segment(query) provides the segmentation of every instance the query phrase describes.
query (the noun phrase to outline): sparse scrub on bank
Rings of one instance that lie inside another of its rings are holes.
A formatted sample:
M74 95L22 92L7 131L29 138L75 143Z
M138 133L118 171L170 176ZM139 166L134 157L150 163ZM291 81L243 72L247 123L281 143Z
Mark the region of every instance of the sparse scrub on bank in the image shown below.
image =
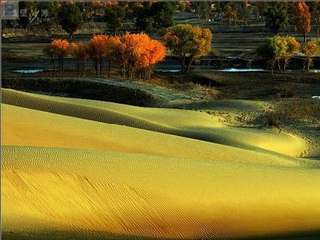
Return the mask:
M69 78L61 80L57 80L56 78L45 78L41 79L37 78L32 78L30 79L12 79L8 80L4 79L2 82L2 87L7 88L18 90L34 92L40 92L51 95L64 96L89 99L96 100L108 101L139 106L149 106L155 103L156 99L151 95L144 91L143 90L126 87L88 81L84 81L73 78Z
M318 99L304 100L300 99L302 100L296 101L278 101L275 105L275 111L279 113L283 118L285 120L291 120L303 122L313 124L320 124L320 102Z

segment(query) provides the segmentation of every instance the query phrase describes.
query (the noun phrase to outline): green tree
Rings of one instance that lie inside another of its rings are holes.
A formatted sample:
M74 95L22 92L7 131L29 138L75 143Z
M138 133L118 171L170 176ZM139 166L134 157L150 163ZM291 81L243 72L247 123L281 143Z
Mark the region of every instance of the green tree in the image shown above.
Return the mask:
M153 27L157 29L159 29L172 26L174 24L173 17L174 9L174 5L170 2L156 2L151 5L150 13L153 20Z
M150 14L151 4L150 2L143 2L142 5L135 6L134 11L133 9L133 14L135 18L135 25L139 30L144 31L145 31L150 28L153 22L153 20Z
M122 27L125 16L125 8L118 5L113 5L105 9L105 19L107 23L109 28L113 31L114 35L116 35L118 29Z
M289 21L289 18L287 13L288 11L288 4L283 2L271 2L273 3L268 3L265 14L264 13L266 23L266 27L270 28L270 29L273 33L277 35L279 33L280 29L287 26Z
M32 24L37 18L39 13L39 9L37 8L37 4L34 2L19 2L20 16L19 20L19 24L26 30L30 31L32 26Z
M260 2L256 2L254 6L255 15L256 17L256 21L264 21L265 15L266 10L269 5L267 2L263 2L264 1Z
M83 21L88 21L92 18L94 10L94 7L93 2L81 1L76 1L75 4L80 10L82 14L82 17Z
M277 60L277 57L275 53L275 38L273 37L269 37L265 39L264 44L258 47L257 50L258 55L265 59L267 63L270 68L271 73L273 74L274 67Z
M242 22L247 23L249 19L251 14L250 10L246 4L241 2L237 2L239 3L236 3L236 9L238 13L239 18Z
M38 17L41 24L47 32L51 32L52 28L57 24L58 10L58 9L57 5L53 2L38 2L37 5L37 7L39 11Z
M61 25L62 29L69 33L69 38L72 39L74 33L82 26L83 22L82 15L80 10L79 7L74 4L69 3L65 3L60 7L58 15L59 19L59 24Z
M174 4L169 2L154 2L156 3L149 2L145 2L141 5L137 7L136 7L134 11L134 15L136 18L135 24L138 29L144 31L149 30L153 27L154 28L159 29L171 26L174 24L173 18L174 8Z
M212 7L211 9L212 3L210 2L196 2L196 12L199 16L200 18L204 20L207 25L208 21L212 14Z
M207 54L211 51L212 35L211 31L205 28L201 28L197 26L192 26L188 24L180 24L175 26L167 28L159 33L162 35L162 39L173 55L178 56L181 62L182 72L184 73L188 71L194 59L196 59Z
M313 2L312 3L311 8L311 12L312 18L314 21L316 26L317 38L317 39L319 38L320 24L320 3L319 1L315 1Z
M266 59L272 73L273 74L274 67L277 62L278 68L279 71L281 68L281 60L284 60L283 69L285 71L288 65L290 59L293 55L299 51L300 45L298 41L294 38L289 36L285 37L283 37L276 35L278 36L270 37L266 38L264 44L257 48L257 51L258 55Z

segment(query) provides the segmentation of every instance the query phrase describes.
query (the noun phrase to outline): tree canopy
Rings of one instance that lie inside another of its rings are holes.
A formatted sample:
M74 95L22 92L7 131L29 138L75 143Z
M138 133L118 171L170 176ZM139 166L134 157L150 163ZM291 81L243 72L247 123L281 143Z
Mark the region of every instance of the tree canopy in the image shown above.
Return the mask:
M173 25L174 21L173 19L174 7L173 3L169 2L156 2L151 5L150 13L153 19L153 27L157 29L169 27Z
M304 42L306 42L306 34L310 32L311 30L311 15L309 9L309 8L306 3L302 2L297 2L294 9L295 19L295 25L298 32L302 33L304 38Z
M115 64L119 66L124 77L125 76L131 78L135 75L138 75L139 78L149 78L154 65L158 62L163 60L165 56L166 52L165 46L162 42L152 39L146 34L133 34L126 33L126 34L118 37L114 37L112 46L110 48L110 53L111 59Z
M125 8L121 6L117 5L114 5L107 8L106 7L105 14L105 19L107 22L109 28L113 31L114 35L116 35L117 30L122 27L125 16Z
M89 41L88 46L88 52L90 57L93 61L96 73L96 75L101 75L102 73L102 69L103 59L107 57L108 45L109 41L109 37L105 35L96 35Z
M304 64L304 70L307 66L307 70L310 70L311 67L313 62L312 59L313 56L318 52L319 52L319 48L318 43L315 39L309 40L311 41L306 42L302 48L302 53L306 55L307 57L307 59Z
M83 24L82 15L80 10L77 5L69 3L65 3L60 7L58 15L59 19L59 24L61 25L62 29L69 33L69 35L70 39L71 39L75 31L79 29L82 25Z
M277 35L279 33L280 29L287 26L289 21L289 18L287 13L288 9L288 4L284 2L273 2L268 4L266 8L266 12L264 14L266 23L266 27L270 28L270 29L273 33Z
M281 69L281 65L280 61L283 60L284 62L283 66L283 70L286 70L286 68L288 64L290 59L294 54L298 52L300 47L300 43L294 38L289 36L283 37L276 35L278 36L270 37L266 38L264 43L262 46L258 47L257 52L261 57L265 58L270 66L272 73L276 62L278 66L279 71Z
M58 69L62 71L64 70L64 65L63 67L64 59L68 54L69 52L69 42L66 40L58 39L54 39L50 44L46 45L43 51L46 54L50 57L53 63L54 71L55 69L55 60L58 59L59 63Z
M167 28L159 33L162 35L162 39L173 55L178 56L181 61L182 72L187 72L194 59L198 58L207 54L211 51L212 35L211 31L209 29L192 26L188 24L180 24L175 26Z
M134 12L136 19L135 23L137 27L141 30L145 31L150 29L151 28L159 29L167 27L172 26L174 22L173 18L172 14L173 15L175 7L174 7L173 3L167 2L145 2L140 5L135 7Z
M81 69L83 73L84 76L85 74L85 64L88 59L89 59L88 45L87 44L79 43L73 43L70 45L69 52L76 62L78 72L79 74Z

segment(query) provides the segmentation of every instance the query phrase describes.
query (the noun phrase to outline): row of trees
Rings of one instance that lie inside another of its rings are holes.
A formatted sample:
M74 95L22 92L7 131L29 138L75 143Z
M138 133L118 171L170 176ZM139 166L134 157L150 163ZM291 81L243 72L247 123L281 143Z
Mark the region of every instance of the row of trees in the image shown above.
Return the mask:
M50 57L53 63L54 69L56 68L55 63L58 62L58 70L63 71L63 63L66 56L71 55L75 61L77 66L78 72L85 74L85 68L86 62L89 58L93 61L95 70L97 75L102 75L103 61L106 60L109 62L109 77L111 74L111 64L114 64L119 67L123 76L129 78L137 77L140 78L149 78L156 63L163 60L165 56L165 47L162 42L152 39L147 34L132 34L126 33L125 35L119 36L96 35L87 43L70 43L66 40L56 39L46 46L43 51Z
M289 36L282 37L282 36L277 35L273 37L266 38L264 44L257 49L257 53L262 57L266 59L268 64L270 67L272 74L274 69L276 64L277 64L279 70L283 69L285 71L288 65L290 60L296 53L300 52L308 57L304 62L303 69L308 69L309 71L312 64L312 58L315 54L319 52L319 49L317 41L313 39L302 45L293 37ZM281 68L281 62L284 63Z
M32 25L39 22L49 31L54 26L58 24L72 37L75 31L81 27L83 23L94 19L107 22L108 28L115 35L119 29L123 28L124 22L133 23L138 30L146 32L163 28L169 27L174 25L173 14L176 11L185 11L194 12L207 23L222 16L230 23L247 22L254 14L257 20L263 20L273 33L277 34L282 29L289 25L295 26L296 30L305 35L311 30L311 22L315 22L318 33L320 28L320 1L306 2L252 2L248 1L238 2L216 2L212 1L202 2L107 2L93 1L89 2L81 1L71 1L69 2L19 2L20 8L26 10L25 15L20 15L19 24L25 28L30 29Z
M275 2L266 9L265 16L266 22L266 26L270 28L273 33L277 35L281 28L288 26L290 22L295 26L296 30L304 36L304 42L306 42L306 34L311 31L311 14L309 8L307 4L303 2L297 2L290 5L288 3L280 2Z
M119 67L123 76L129 78L137 77L140 78L149 78L156 63L163 60L166 54L166 45L172 55L176 56L181 60L182 72L187 72L194 60L209 53L211 49L212 35L211 30L184 24L163 29L160 33L162 41L151 39L148 35L143 33L139 34L131 34L127 33L120 36L95 35L88 43L70 43L66 40L56 39L46 46L43 51L52 59L54 69L63 70L63 65L64 59L67 55L71 55L75 61L79 73L82 72L85 74L85 68L87 60L92 59L97 76L102 74L103 63L106 59L109 63L109 77L111 73L111 63ZM54 66L57 61L59 66Z
M15 27L18 24L27 30L31 30L34 25L42 25L49 33L54 27L59 26L68 33L71 39L75 31L81 28L84 22L88 22L94 19L98 21L102 21L106 22L109 30L115 35L120 28L121 28L126 20L129 22L134 22L136 28L141 31L160 28L172 26L174 22L172 16L179 3L171 2L113 2L87 1L51 2L23 2L19 2L20 15L18 21L10 20L4 21L2 24L3 29L7 26Z

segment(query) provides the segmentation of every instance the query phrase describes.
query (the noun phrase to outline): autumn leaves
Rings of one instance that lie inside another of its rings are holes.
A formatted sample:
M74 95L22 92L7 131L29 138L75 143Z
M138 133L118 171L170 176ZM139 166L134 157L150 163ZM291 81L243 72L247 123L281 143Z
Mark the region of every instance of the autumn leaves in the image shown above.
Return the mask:
M194 59L207 55L211 50L212 34L209 29L201 28L196 26L192 26L188 24L181 24L168 28L163 31L160 31L160 35L162 35L162 38L166 45L171 51L173 55L178 56L181 62L182 70L183 74L188 71Z
M51 58L55 71L55 63L58 59L58 70L63 72L63 60L67 55L71 55L76 62L78 73L82 72L85 76L85 71L86 61L90 59L93 61L94 68L97 76L102 76L103 64L106 59L109 67L108 74L111 77L111 65L113 64L119 68L123 77L133 79L131 78L149 79L156 64L164 59L166 55L166 47L170 50L172 54L180 59L183 73L188 71L194 59L196 59L207 54L211 51L212 34L210 30L186 24L180 24L175 26L167 28L160 32L162 41L152 39L146 33L134 34L127 33L119 36L95 35L87 44L81 43L75 43L69 44L68 40L63 40L59 39L55 40L45 47L43 51Z
M51 59L53 63L53 66L54 70L63 71L64 69L64 58L68 55L69 51L69 42L65 40L58 39L51 41L51 44L47 45L43 50L44 53L48 55ZM56 69L55 63L57 59L58 61L58 66Z
M85 70L86 60L92 59L94 67L97 77L102 75L103 64L104 60L108 60L109 68L108 75L111 76L111 64L113 64L120 68L122 76L128 78L149 78L156 63L164 59L166 52L166 48L162 42L152 39L146 34L131 34L127 33L125 35L117 36L95 35L87 44L81 43L74 43L70 44L67 40L56 39L44 48L44 52L51 58L55 69L55 63L58 59L58 70L63 72L63 60L67 55L71 55L75 61L77 66L78 72L85 74Z

